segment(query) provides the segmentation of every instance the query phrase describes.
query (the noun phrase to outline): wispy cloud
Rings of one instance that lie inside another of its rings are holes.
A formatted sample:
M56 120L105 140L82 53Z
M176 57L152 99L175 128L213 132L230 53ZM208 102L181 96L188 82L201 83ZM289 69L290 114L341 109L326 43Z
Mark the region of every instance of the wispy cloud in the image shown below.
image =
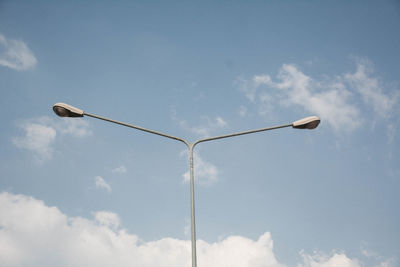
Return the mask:
M373 68L372 63L367 60L363 59L358 59L357 65L357 69L355 73L345 74L344 79L350 83L357 91L362 97L364 102L373 107L374 112L386 118L392 110L394 105L397 100L398 95L393 97L385 94L377 78L371 76L373 73Z
M195 182L196 182L201 185L210 185L216 183L218 180L218 174L219 172L217 167L211 163L207 162L201 158L198 152L194 152L194 161L195 169L194 176ZM190 180L190 175L189 171L182 175L183 177L183 182L189 182ZM183 155L188 156L188 152L184 150L181 154L182 157Z
M108 190L106 191L111 192L111 190L112 190L110 185L100 176L96 176L95 179L95 184L96 188Z
M19 40L7 39L4 35L0 34L0 65L11 68L18 71L25 70L32 68L37 64L37 60L32 52L24 42Z
M369 249L363 248L361 250L362 255L364 256L370 261L378 262L380 264L378 264L374 266L381 267L385 267L396 266L396 260L393 256L393 258L386 259L384 258L376 252Z
M260 114L265 116L271 113L277 104L283 107L295 106L300 107L308 113L315 114L319 116L337 131L345 130L350 131L360 127L363 122L364 118L361 111L362 108L370 108L378 116L387 116L393 109L398 97L385 94L378 79L372 76L373 74L372 64L365 60L358 59L356 63L358 67L354 73L346 73L338 76L328 77L323 80L317 80L305 74L295 64L283 64L275 80L271 78L268 74L262 75L256 75L247 80L242 77L238 78L237 83L240 89L252 104L257 106ZM358 103L361 95L363 107Z
M116 229L120 227L120 220L119 216L115 213L108 211L99 211L94 213L95 221L99 223L101 225L114 229Z
M217 130L225 128L229 125L228 124L221 116L217 116L213 119L211 119L207 116L202 116L201 118L201 122L199 125L195 126L191 125L186 121L178 118L176 114L174 113L172 117L174 121L178 122L179 126L185 130L193 133L197 136L201 138L203 138L210 137L212 133L213 133Z
M285 105L297 105L302 107L307 111L316 114L320 116L337 130L343 128L352 130L360 125L359 109L349 101L351 94L342 83L338 81L326 84L319 83L303 73L294 65L285 64L279 73L278 78L282 81L271 85L283 91L287 98L280 100ZM317 91L317 87L324 87L323 91Z
M20 148L26 149L34 152L37 160L41 162L42 161L51 158L53 150L52 145L56 137L56 131L53 127L38 123L30 122L19 125L20 128L24 130L25 134L23 137L14 137L12 140L13 144Z
M52 158L54 148L53 147L55 140L58 135L68 135L76 137L82 137L90 135L91 133L88 122L80 119L60 119L54 120L46 116L28 120L18 123L18 127L23 130L24 134L21 136L13 137L12 140L13 144L19 148L28 150L34 153L35 159L41 162Z
M323 253L314 253L313 255L309 255L303 252L300 253L303 258L304 264L299 264L299 267L332 267L336 266L345 267L359 267L363 266L359 260L355 259L351 259L347 257L344 253L335 253L331 256L327 255Z
M209 117L203 115L202 120L202 124L198 126L196 126L190 127L190 131L194 133L198 136L202 138L210 137L212 133L219 129L225 128L228 124L222 118L218 116L214 119L210 119Z
M191 244L189 240L181 240L173 238L164 238L153 241L145 241L123 229L118 215L109 211L101 211L94 213L94 218L71 217L64 214L56 207L49 207L43 202L32 197L2 192L0 196L0 261L4 267L15 266L59 266L61 262L63 266L76 267L80 266L117 267L129 266L136 267L182 266L187 267L191 265ZM241 236L230 236L213 243L209 243L202 240L197 241L198 257L204 266L235 267L281 267L286 265L277 260L274 250L274 243L270 233L266 232L255 240ZM302 251L300 254L302 258L296 266L323 267L332 267L336 266L347 267L365 266L361 260L350 258L344 253L333 253L328 256L321 253L310 255ZM397 265L394 260L383 260L375 266L389 267Z
M124 174L127 172L127 168L123 165L122 165L118 167L113 169L112 170L113 173Z
M61 120L57 118L57 122L53 120L53 124L55 128L56 128L58 132L76 137L83 137L88 136L92 134L92 131L90 130L88 121L81 119L73 118L75 119L65 118L61 118Z

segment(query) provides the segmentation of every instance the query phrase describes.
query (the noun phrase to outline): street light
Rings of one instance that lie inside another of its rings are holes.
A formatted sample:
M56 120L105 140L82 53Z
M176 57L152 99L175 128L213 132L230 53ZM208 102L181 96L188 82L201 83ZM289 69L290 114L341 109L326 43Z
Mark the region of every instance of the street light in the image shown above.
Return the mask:
M87 116L106 121L121 125L164 137L182 142L186 145L189 150L190 174L191 211L191 235L192 257L192 267L197 267L196 246L195 216L194 191L194 174L193 151L195 146L200 143L215 140L260 132L282 128L291 127L298 129L314 129L320 124L320 118L316 116L307 117L289 124L287 124L271 127L241 132L201 139L191 143L184 139L152 130L129 124L92 114L85 112L82 110L64 103L57 103L53 105L53 110L59 117L80 117Z
M79 109L64 103L55 103L57 104L53 105L53 110L58 116L63 117L83 117L84 111Z

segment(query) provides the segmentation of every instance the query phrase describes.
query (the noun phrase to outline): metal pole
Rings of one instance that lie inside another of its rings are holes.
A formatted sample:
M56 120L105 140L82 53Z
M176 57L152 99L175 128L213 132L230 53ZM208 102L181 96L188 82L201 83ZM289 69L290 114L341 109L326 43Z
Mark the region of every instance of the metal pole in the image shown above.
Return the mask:
M189 151L190 171L190 179L191 209L191 235L192 255L192 267L197 267L196 245L196 240L195 219L195 207L194 186L194 171L193 154L194 144L191 144L187 147L189 147Z

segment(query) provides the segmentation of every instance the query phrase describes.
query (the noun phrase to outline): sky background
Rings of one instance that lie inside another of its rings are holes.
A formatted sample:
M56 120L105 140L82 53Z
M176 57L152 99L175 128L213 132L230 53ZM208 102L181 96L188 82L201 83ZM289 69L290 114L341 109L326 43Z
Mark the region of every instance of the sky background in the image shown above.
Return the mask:
M178 136L192 142L200 138L289 123L314 114L321 117L321 125L314 131L288 128L201 144L195 150L196 214L198 246L198 266L264 266L400 266L400 155L399 151L400 55L400 1L149 1L2 1L0 5L0 101L1 107L0 142L0 266L190 266L190 192L187 180L188 156L185 146L181 143L88 117L72 119L57 117L52 110L53 103L65 102L88 112Z

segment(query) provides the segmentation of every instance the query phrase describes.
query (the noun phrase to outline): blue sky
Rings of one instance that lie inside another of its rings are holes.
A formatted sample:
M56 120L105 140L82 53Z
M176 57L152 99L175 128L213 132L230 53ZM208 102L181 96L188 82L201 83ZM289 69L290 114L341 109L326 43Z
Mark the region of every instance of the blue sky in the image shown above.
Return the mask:
M321 117L321 125L313 131L288 128L201 144L196 149L195 159L198 266L400 266L400 215L398 206L400 185L399 148L400 54L400 3L395 1L205 1L201 3L178 1L0 1L0 100L2 113L0 138L0 263L6 266L190 266L190 226L189 185L185 179L188 163L185 146L176 142L91 118L61 119L50 109L55 102L65 102L92 113L178 136L191 141L210 136L289 123L314 114Z

